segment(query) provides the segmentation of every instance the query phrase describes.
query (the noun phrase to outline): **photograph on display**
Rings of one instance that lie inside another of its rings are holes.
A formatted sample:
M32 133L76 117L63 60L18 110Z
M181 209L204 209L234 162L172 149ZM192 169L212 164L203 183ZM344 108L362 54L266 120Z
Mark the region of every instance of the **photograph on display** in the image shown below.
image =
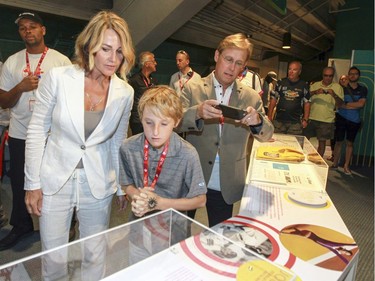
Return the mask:
M222 223L212 228L214 231L226 237L232 241L238 243L245 248L262 256L267 259L271 254L273 250L272 242L268 238L265 234L258 230L257 229L239 224L230 224Z
M296 224L284 227L280 233L280 241L292 254L305 261L326 269L343 271L358 251L358 247L354 240L346 235L332 229L316 225L304 224Z
M285 162L290 162L297 163L301 162L305 160L305 155L300 151L290 147L265 146L262 146L257 149L256 159Z

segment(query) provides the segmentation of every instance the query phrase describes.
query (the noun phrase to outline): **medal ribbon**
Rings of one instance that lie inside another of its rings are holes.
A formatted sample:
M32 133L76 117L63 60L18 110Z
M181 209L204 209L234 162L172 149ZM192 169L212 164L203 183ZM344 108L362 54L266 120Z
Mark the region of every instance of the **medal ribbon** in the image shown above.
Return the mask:
M154 189L160 175L168 150L169 144L169 140L165 145L162 152L159 160L158 163L155 175L150 187ZM149 143L145 137L144 146L144 176L143 181L144 187L148 186L148 170L149 150Z
M30 63L28 53L26 50L26 69L24 71L28 73L28 75L35 75L39 77L40 79L41 69L41 65L45 57L48 50L48 46L47 48L46 46L40 58L36 68L34 72L31 71Z

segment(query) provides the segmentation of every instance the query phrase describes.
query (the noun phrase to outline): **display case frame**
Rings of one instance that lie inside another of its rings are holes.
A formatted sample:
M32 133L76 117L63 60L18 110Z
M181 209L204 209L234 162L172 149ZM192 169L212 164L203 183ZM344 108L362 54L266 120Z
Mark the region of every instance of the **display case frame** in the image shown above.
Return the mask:
M295 274L286 269L273 263L235 241L231 240L227 237L210 229L179 212L169 209L146 217L73 242L63 246L33 255L0 267L1 276L6 276L7 280L41 280L45 279L54 280L124 280L124 278L132 280L192 280L236 280L240 276L244 276L242 280L247 280L248 276L272 276L277 274L283 276L283 280L295 280Z

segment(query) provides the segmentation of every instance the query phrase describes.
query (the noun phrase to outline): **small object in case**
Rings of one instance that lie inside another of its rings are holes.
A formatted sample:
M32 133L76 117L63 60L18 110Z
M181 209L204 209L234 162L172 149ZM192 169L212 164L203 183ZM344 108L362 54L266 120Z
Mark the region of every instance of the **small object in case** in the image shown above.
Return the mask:
M240 120L247 115L247 111L234 107L221 104L219 104L214 107L221 110L224 117L231 118L231 119Z

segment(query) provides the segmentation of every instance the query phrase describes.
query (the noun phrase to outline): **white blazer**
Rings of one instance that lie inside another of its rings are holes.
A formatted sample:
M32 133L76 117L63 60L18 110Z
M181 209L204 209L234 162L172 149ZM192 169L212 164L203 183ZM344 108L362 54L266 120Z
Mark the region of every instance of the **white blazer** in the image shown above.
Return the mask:
M43 194L52 195L58 192L71 176L80 160L82 160L92 194L99 199L109 196L116 192L121 195L120 185L118 184L119 166L119 147L126 138L130 114L133 102L134 90L130 85L115 75L111 77L107 102L103 116L97 127L86 141L84 133L84 71L73 65L54 68L43 77L36 92L36 102L27 133L25 156L25 190L42 189Z

